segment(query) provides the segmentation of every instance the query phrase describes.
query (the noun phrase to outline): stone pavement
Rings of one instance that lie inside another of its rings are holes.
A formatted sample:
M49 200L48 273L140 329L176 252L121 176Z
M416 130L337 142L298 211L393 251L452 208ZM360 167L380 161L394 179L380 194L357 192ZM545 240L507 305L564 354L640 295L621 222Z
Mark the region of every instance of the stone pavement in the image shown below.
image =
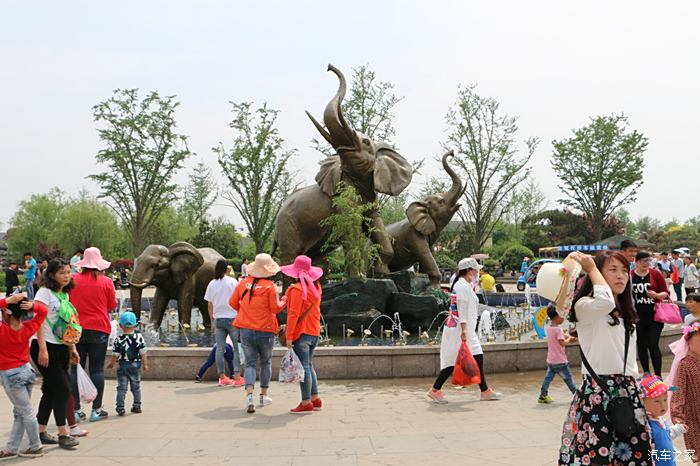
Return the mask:
M188 465L417 465L435 464L474 465L555 465L562 422L571 397L562 380L556 379L549 392L557 402L542 406L536 401L543 372L495 374L488 378L488 383L504 394L502 401L479 402L476 387L457 390L446 384L450 404L434 405L427 402L424 395L432 379L397 379L321 382L319 389L324 402L324 411L294 416L287 412L299 402L298 387L272 382L270 393L275 402L251 415L243 411L244 394L242 388L220 388L212 383L149 381L143 382L144 413L120 418L114 414L115 381L108 379L105 394L105 408L112 414L108 420L82 425L91 432L74 452L46 447L47 456L35 460L17 459L6 464L91 466L106 464L148 465L162 464L171 466ZM3 391L0 395L0 442L4 443L9 429L11 416L10 404ZM33 397L38 400L40 390L37 384Z

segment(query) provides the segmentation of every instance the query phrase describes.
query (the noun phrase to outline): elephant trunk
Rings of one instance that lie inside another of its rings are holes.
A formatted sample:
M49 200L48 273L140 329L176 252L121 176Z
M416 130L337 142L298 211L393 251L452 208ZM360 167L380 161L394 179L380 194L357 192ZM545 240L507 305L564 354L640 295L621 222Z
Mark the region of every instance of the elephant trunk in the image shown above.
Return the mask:
M130 287L130 292L131 306L132 310L137 317L137 319L140 319L141 311L141 301L142 293L143 289L132 285Z
M342 101L345 95L347 88L345 77L339 70L329 63L328 70L333 72L339 78L339 87L337 92L327 105L324 111L323 119L330 136L331 143L335 149L342 148L355 148L355 132L347 123L343 116L341 107Z
M442 156L442 164L444 169L448 174L452 181L452 187L443 195L449 205L456 205L463 192L463 186L460 178L448 164L447 159L454 156L454 151L450 151Z

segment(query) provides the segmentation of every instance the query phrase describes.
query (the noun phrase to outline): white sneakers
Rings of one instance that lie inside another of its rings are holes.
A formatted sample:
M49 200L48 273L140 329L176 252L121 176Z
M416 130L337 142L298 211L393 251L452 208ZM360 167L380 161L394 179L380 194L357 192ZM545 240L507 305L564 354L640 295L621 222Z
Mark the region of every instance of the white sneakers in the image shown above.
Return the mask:
M246 398L246 411L249 413L255 413L255 405L253 399L253 395L249 394ZM272 404L272 399L268 396L261 394L259 398L259 407L264 407Z

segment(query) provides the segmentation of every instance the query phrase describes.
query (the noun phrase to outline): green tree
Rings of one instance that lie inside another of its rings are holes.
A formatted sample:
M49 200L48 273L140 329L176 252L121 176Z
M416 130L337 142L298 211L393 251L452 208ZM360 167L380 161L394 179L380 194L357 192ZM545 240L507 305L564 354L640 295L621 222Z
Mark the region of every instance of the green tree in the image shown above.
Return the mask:
M198 233L198 226L190 223L185 213L171 206L169 206L162 211L154 225L152 226L146 239L145 245L154 244L170 245L179 241L191 241Z
M208 212L214 203L218 195L218 190L217 185L213 178L211 171L204 163L199 162L194 169L190 172L189 181L184 191L181 209L191 224L198 225L208 217Z
M512 190L507 201L509 208L507 216L514 228L514 240L519 243L522 243L523 239L522 223L525 218L531 217L545 210L547 205L546 197L533 177L530 177L521 189Z
M67 254L72 254L76 249L94 246L99 248L104 256L110 258L118 257L119 247L125 233L110 209L85 191L81 191L78 196L66 203L56 223L56 240Z
M374 203L363 204L361 197L353 186L339 181L336 190L337 194L332 201L334 213L321 222L321 226L330 228L331 232L324 248L329 251L335 249L338 245L342 246L345 259L346 272L349 277L364 277L369 269L379 258L378 245L369 240L371 233L370 220L365 213L377 207Z
M385 225L389 225L404 220L406 217L405 211L408 205L408 193L405 191L396 196L388 196L385 202L381 203L380 208L380 215Z
M352 79L349 94L342 104L342 113L350 126L375 141L391 144L395 133L393 122L395 107L403 98L398 96L394 93L394 84L389 81L380 81L374 71L370 70L367 64L353 69ZM334 151L327 142L316 139L312 139L312 143L315 148L326 156L332 155Z
M554 151L551 163L553 169L562 182L559 187L566 197L559 199L562 203L583 212L591 219L594 240L600 240L602 235L602 226L615 210L636 200L636 192L643 182L644 152L648 144L648 139L642 134L628 128L628 119L623 115L593 117L589 125L574 131L573 137L559 141L553 141Z
M266 104L253 111L251 102L238 103L232 103L234 118L229 125L236 133L231 150L227 150L222 143L213 149L218 156L218 161L231 188L223 194L234 206L241 216L258 253L266 251L275 226L275 218L282 203L295 186L295 175L288 170L288 163L295 150L286 150L284 141L275 125L279 111L268 108Z
M162 97L154 90L141 99L137 89L116 90L109 99L93 107L94 120L103 125L98 131L101 140L105 146L96 156L97 162L107 165L108 171L89 176L102 188L98 197L108 199L107 203L116 213L121 220L133 244L133 252L136 256L141 252L163 212L175 203L177 186L171 182L173 177L182 166L185 159L190 155L186 136L176 133L175 110L179 105L174 96Z
M501 114L498 102L494 99L477 95L475 84L465 87L460 87L455 105L449 110L446 119L448 130L448 137L443 146L455 149L457 163L466 186L462 202L463 208L458 212L467 231L463 237L467 242L467 247L472 253L481 250L498 222L508 210L508 195L515 189L529 176L530 170L527 165L538 144L537 138L526 138L525 143L526 151L520 156L516 147L515 137L518 130L517 118Z
M38 254L37 248L40 243L49 244L55 244L58 240L57 223L63 212L67 199L64 192L55 187L45 194L33 194L27 199L19 202L18 209L10 221L8 231L8 246L10 255L19 256L27 251Z
M209 247L214 249L227 258L240 257L241 251L241 236L236 230L235 226L227 222L221 217L210 221L205 219L200 223L198 235L192 240L192 244L197 247Z

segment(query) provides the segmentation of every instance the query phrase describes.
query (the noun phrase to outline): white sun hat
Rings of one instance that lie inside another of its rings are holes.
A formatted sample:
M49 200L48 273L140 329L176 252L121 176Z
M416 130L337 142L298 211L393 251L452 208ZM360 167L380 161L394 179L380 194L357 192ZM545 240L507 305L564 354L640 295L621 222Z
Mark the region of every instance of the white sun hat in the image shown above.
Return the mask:
M536 278L536 284L537 294L555 303L559 314L566 317L571 309L576 282L581 271L581 265L572 259L567 258L562 262L551 262L542 264Z

